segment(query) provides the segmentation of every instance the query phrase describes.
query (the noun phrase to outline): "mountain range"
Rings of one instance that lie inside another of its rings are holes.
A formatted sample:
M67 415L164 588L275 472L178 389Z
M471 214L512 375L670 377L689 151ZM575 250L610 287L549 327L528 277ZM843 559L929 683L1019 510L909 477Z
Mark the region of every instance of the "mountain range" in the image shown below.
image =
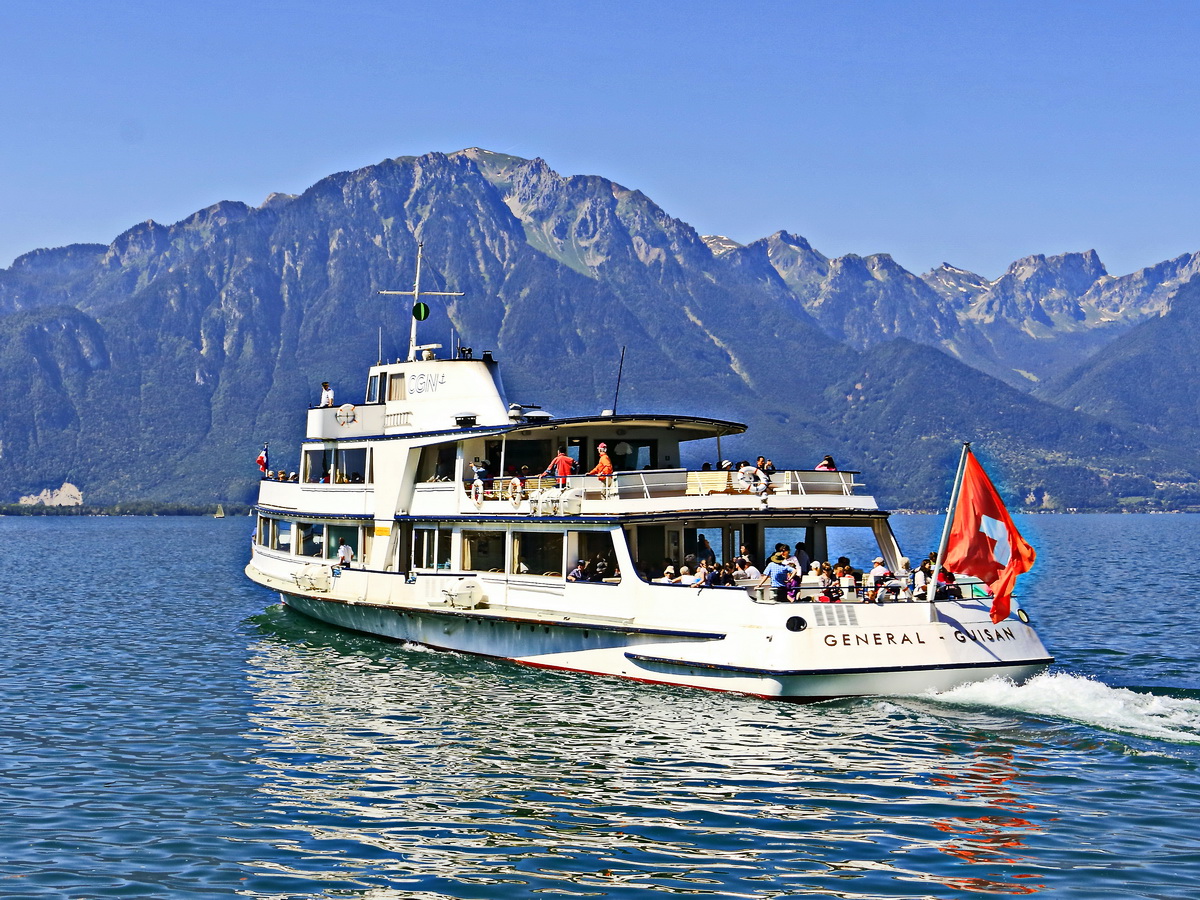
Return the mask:
M144 221L110 242L32 251L0 272L0 384L9 400L0 409L0 503L75 483L89 503L147 500L206 502L250 499L255 488L257 449L269 439L275 464L293 468L307 406L327 379L342 401L360 398L367 364L404 353L409 310L376 292L411 285L419 240L424 246L423 288L465 292L435 307L421 339L491 350L501 362L510 398L568 416L611 407L622 348L621 412L668 411L736 419L752 425L749 436L723 444L725 456L771 455L778 466L809 467L827 452L852 469L889 505L928 509L944 503L960 440L969 439L996 468L1011 503L1034 509L1188 508L1200 504L1200 453L1190 439L1196 366L1188 347L1200 324L1200 253L1111 277L1093 251L1018 259L994 282L946 264L923 275L912 275L886 254L829 258L786 230L743 246L721 236L703 236L638 192L597 176L561 176L543 162L474 149L393 159L324 178L300 195L272 194L259 206L223 201L170 226Z

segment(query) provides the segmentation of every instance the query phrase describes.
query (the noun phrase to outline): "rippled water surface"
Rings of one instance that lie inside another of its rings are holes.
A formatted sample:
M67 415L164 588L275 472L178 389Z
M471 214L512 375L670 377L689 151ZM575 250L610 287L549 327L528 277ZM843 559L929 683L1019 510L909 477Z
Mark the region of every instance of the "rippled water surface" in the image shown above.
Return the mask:
M945 898L1043 893L1069 898L1192 898L1200 894L1200 651L1195 640L1192 559L1200 545L1200 516L1045 516L1019 520L1041 557L1019 592L1058 665L1025 687L987 682L935 697L855 700L800 706L535 670L398 646L335 631L284 610L241 574L248 548L249 519L0 519L11 562L3 604L0 746L0 897L502 898L527 896L632 897L652 892L729 897ZM932 548L941 522L907 515L892 522L913 558Z

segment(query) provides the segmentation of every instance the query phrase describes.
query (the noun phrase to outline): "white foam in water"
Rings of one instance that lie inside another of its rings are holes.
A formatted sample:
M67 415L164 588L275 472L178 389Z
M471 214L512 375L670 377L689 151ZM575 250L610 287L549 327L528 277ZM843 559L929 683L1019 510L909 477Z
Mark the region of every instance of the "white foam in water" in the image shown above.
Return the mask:
M1188 743L1200 743L1200 700L1155 695L1109 686L1085 677L1062 673L1040 674L1020 687L1006 680L995 679L961 686L945 692L928 695L934 699L957 704L981 705L1061 718L1117 732Z

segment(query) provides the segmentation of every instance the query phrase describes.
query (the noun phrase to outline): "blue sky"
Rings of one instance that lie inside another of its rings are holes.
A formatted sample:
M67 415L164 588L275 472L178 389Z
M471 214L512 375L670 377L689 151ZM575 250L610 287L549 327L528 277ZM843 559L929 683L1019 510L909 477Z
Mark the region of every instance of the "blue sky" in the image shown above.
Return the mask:
M105 242L146 218L169 223L222 199L258 204L272 191L299 192L327 174L398 156L475 146L545 160L560 174L598 174L639 190L702 233L722 233L745 243L782 228L804 236L826 255L886 252L917 273L946 261L994 278L1019 256L1095 248L1114 275L1199 249L1200 3L1147 3L569 2L295 2L113 3L5 0L0 15L0 268L28 250L77 242Z

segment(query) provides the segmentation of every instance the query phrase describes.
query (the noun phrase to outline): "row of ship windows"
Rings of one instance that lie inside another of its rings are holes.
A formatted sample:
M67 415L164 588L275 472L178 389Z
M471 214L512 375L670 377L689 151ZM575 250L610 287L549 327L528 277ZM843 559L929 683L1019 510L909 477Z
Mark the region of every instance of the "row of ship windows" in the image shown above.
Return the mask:
M397 569L415 569L496 572L560 577L574 567L577 560L605 563L598 568L610 579L617 576L612 535L605 531L555 531L462 529L456 534L451 528L400 525L400 539L396 552ZM357 567L370 557L375 537L373 526L342 525L313 522L299 522L260 516L255 539L260 546L294 555L329 561L337 561L339 546L343 543L350 546Z

